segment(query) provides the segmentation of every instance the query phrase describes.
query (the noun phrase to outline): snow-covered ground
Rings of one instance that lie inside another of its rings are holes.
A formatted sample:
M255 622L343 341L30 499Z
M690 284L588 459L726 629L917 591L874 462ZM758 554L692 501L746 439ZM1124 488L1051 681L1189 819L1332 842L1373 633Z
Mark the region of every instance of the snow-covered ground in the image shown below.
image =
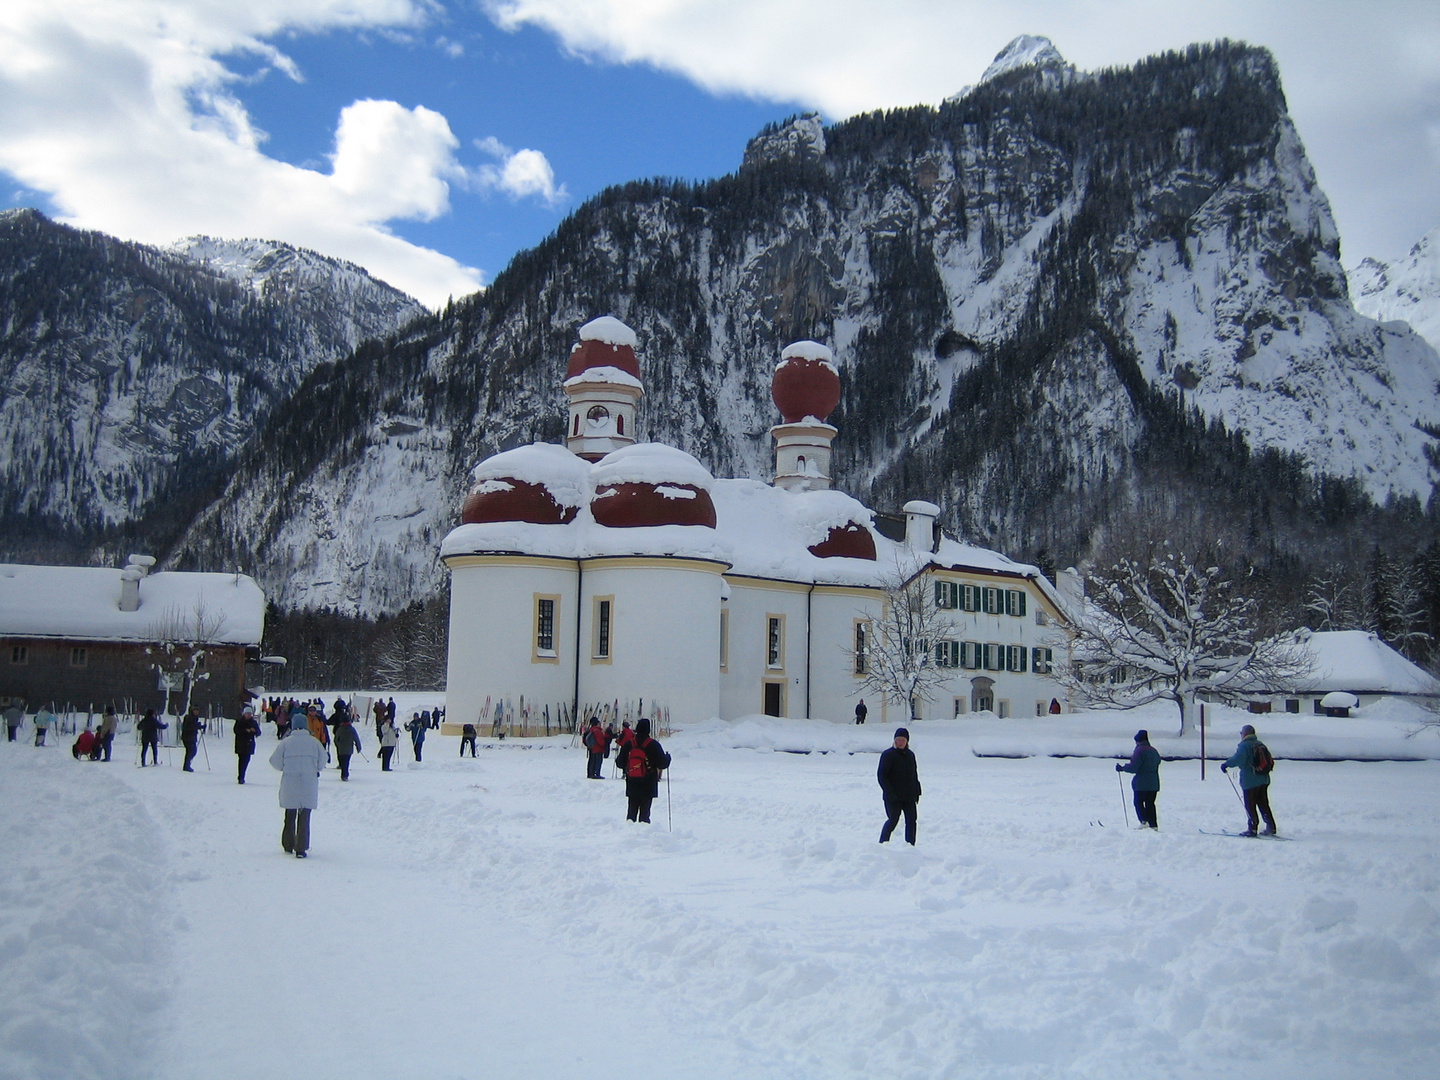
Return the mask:
M1285 748L1393 745L1440 758L1440 737L1414 730L1409 713L1343 722L1217 712L1212 752L1228 753L1240 723L1253 718L1279 757L1271 798L1286 842L1206 835L1244 822L1228 780L1190 760L1165 765L1157 834L1126 829L1121 786L1106 755L1128 754L1135 727L1148 726L1166 755L1170 713L1159 711L1023 720L983 718L912 726L922 783L919 848L874 843L883 817L873 771L894 727L760 719L704 725L673 735L673 833L663 789L653 827L627 825L620 781L585 781L583 754L563 739L483 744L478 761L457 758L458 738L429 737L424 762L380 773L370 727L350 784L326 771L308 861L283 856L268 731L244 787L236 785L228 738L209 738L209 769L137 768L127 741L110 765L73 762L67 750L0 743L0 778L9 820L0 840L0 1077L230 1078L783 1077L1415 1077L1440 1075L1440 761L1293 761ZM1088 757L980 757L981 752L1093 754ZM437 700L397 694L402 713Z

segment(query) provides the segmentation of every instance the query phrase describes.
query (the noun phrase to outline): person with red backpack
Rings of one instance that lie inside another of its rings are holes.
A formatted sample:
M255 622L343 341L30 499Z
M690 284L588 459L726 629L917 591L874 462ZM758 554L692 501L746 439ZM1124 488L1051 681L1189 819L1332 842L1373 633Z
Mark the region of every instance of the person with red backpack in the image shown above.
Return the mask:
M1241 776L1240 784L1249 827L1241 835L1252 837L1257 835L1258 816L1263 816L1266 826L1263 835L1274 836L1277 832L1275 820L1268 801L1268 788L1275 759L1258 739L1253 725L1246 724L1241 729L1241 740L1235 752L1221 767L1224 773L1231 767L1239 768Z
M601 771L604 759L609 755L610 734L602 729L598 717L592 716L582 741L587 750L587 770L586 775L588 779L602 779Z
M641 718L637 723L634 740L619 756L618 760L626 778L626 791L628 802L627 820L650 823L650 810L653 800L658 794L658 781L660 774L671 764L671 758L658 741L650 738L651 725L649 719Z

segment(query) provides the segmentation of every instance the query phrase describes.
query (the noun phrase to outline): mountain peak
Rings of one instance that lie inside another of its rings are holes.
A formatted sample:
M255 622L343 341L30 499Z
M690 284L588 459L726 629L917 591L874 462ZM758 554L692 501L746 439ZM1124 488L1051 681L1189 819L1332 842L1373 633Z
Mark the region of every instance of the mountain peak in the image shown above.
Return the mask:
M1013 39L1006 47L999 52L978 81L983 84L1017 69L1029 67L1062 69L1070 66L1048 38L1043 36L1023 34Z

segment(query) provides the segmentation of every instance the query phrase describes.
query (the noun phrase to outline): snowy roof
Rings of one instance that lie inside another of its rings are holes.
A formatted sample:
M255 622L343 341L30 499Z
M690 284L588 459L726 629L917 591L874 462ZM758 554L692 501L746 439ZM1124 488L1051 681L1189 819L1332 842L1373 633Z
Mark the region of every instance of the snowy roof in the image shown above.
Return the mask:
M568 388L584 384L604 384L630 386L644 389L640 380L619 368L614 366L599 366L587 369L564 380L563 387Z
M570 559L631 555L661 555L706 559L728 564L732 574L807 583L878 587L909 579L928 567L1012 576L1034 580L1057 610L1065 611L1058 594L1036 566L1015 562L1000 553L943 538L934 554L889 539L875 530L872 510L840 491L788 491L751 479L716 479L692 456L663 444L641 443L611 453L593 466L561 447L537 444L491 458L473 471L477 480L504 475L552 486L559 478L546 478L538 469L564 467L566 481L586 484L589 495L567 504L581 507L571 523L487 522L457 526L442 542L441 557L490 552L524 553ZM596 485L620 482L689 484L708 490L716 512L716 529L690 525L611 528L596 523L589 504ZM814 556L808 548L827 540L830 528L844 528L852 523L867 529L875 542L876 560Z
M262 637L266 600L256 581L246 575L165 571L140 578L138 609L132 613L119 610L123 572L120 568L68 567L0 564L0 636L53 637L83 640L201 640L230 644L258 644Z
M1347 691L1353 693L1440 694L1440 683L1371 632L1352 630L1310 633L1305 643L1315 661L1312 677L1303 688L1305 692Z
M590 480L591 465L561 445L535 443L500 453L484 460L472 470L471 477L476 485L493 480L514 480L546 487L561 506L583 506L594 495Z
M803 340L791 344L782 349L780 367L785 366L785 362L794 359L803 359L823 362L834 368L834 357L832 351L825 345L809 340Z
M631 328L613 316L601 316L583 325L579 331L579 337L582 341L593 340L616 346L628 346L634 349L637 344L636 334Z

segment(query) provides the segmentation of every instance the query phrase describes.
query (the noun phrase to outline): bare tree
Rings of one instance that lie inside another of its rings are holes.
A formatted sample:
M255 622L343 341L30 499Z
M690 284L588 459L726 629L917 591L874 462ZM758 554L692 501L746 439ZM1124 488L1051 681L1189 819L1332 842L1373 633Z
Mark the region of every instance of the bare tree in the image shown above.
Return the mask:
M869 624L863 649L858 643L847 650L864 689L885 698L906 702L911 720L919 719L919 703L930 699L932 691L948 682L952 675L937 663L936 648L938 642L954 635L950 618L937 608L929 580L923 573L905 581L898 567L894 581L885 591L882 612L879 619Z
M1234 595L1216 567L1198 569L1186 555L1173 553L1166 545L1162 555L1145 564L1124 559L1108 575L1093 579L1086 607L1073 624L1071 656L1055 670L1060 681L1092 703L1128 708L1158 700L1173 700L1180 712L1180 735L1190 732L1196 697L1200 694L1226 702L1240 702L1248 694L1285 692L1311 671L1310 654L1293 634L1255 640L1254 600Z
M208 645L218 642L229 618L223 610L210 608L202 592L197 598L193 607L188 609L172 604L150 624L150 636L158 643L146 649L154 660L153 667L166 682L166 712L170 711L170 695L178 679L183 695L182 713L189 713L195 686L210 677L209 671L202 671Z

